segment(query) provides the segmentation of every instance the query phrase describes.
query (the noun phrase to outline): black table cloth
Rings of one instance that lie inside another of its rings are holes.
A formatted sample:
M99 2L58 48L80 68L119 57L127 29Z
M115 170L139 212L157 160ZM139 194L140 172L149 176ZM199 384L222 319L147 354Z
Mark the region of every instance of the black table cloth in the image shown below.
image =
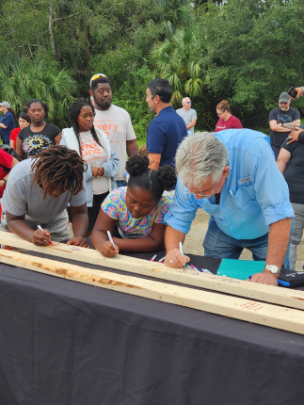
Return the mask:
M219 405L301 405L304 401L304 336L173 305L116 292L0 264L0 405ZM220 260L192 257L192 263L216 271ZM97 266L85 265L92 268Z

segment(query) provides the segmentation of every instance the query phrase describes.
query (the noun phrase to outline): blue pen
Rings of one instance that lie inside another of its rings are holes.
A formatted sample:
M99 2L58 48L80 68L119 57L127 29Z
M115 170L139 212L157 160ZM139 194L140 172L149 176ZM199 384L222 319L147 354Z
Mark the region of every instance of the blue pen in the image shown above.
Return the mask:
M251 274L248 278L248 280L251 280L252 278Z

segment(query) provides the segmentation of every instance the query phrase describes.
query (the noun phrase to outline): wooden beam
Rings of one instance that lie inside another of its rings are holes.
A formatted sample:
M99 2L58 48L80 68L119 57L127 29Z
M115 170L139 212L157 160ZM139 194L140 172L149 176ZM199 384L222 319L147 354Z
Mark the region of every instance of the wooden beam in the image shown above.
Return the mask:
M125 276L101 270L95 270L83 268L79 266L64 263L12 251L0 250L0 262L51 275L87 284L141 297L178 305L229 317L259 324L300 334L304 334L304 317L302 311L244 299L236 297L230 297L225 295L162 283L157 281L146 280L135 277Z
M126 256L119 255L115 258L106 258L95 250L77 247L59 243L55 243L53 247L38 247L24 240L13 234L4 232L0 232L0 242L11 246L31 251L81 262L115 269L160 279L203 288L261 301L280 305L292 308L304 310L304 292L280 287L275 287L219 276L199 272L194 270L172 269L165 266L161 263L138 259Z

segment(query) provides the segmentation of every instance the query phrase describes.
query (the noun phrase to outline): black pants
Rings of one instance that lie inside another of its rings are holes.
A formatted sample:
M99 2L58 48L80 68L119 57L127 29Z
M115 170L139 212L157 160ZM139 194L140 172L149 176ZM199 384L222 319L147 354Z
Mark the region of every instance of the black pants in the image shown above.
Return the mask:
M275 155L275 160L277 160L281 147L279 146L278 146L271 144L271 147Z
M109 193L108 192L98 195L93 195L93 203L92 207L88 207L89 222L88 231L89 232L91 232L94 226L100 210L102 202L103 202L106 197Z

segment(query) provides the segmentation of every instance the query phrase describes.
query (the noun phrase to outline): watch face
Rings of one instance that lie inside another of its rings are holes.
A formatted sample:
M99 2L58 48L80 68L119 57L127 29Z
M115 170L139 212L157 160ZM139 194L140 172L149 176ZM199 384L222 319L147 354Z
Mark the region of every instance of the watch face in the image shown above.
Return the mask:
M280 268L278 266L274 265L266 265L268 266L264 267L272 273L275 274L279 274L280 272Z

